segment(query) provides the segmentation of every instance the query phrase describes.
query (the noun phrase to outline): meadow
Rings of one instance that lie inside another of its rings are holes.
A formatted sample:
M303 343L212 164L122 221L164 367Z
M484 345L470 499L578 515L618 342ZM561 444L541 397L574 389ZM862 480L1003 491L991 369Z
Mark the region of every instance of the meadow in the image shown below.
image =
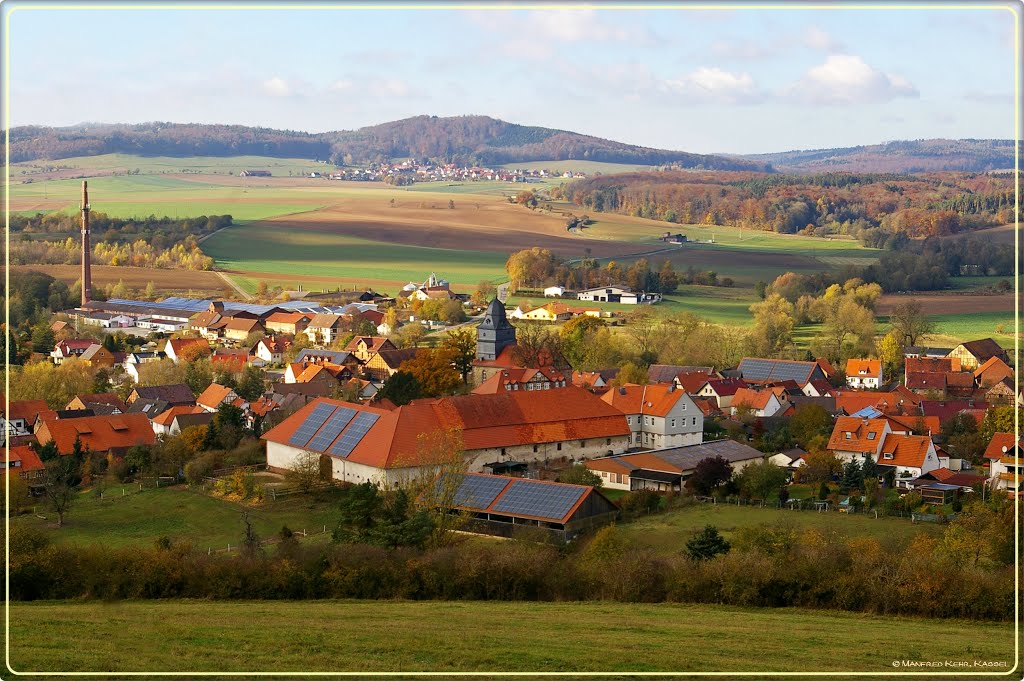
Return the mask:
M179 487L139 490L137 485L109 485L102 500L91 490L84 492L75 500L61 529L49 529L54 520L42 506L37 513L12 517L12 527L43 529L54 542L83 545L103 545L113 548L127 546L152 547L161 536L190 543L196 550L225 549L229 543L237 548L245 534L242 512L247 511L256 533L263 539L275 537L285 525L294 531L322 532L326 524L329 533L337 524L336 504L329 499L304 496L292 496L254 508Z
M173 671L182 672L341 672L431 671L436 673L539 672L746 672L768 679L772 673L794 671L892 673L894 660L986 661L1004 664L995 671L1004 673L1014 665L1013 624L871 616L811 610L742 608L710 605L583 603L333 601L198 602L185 600L132 602L39 602L11 604L9 664L20 673Z

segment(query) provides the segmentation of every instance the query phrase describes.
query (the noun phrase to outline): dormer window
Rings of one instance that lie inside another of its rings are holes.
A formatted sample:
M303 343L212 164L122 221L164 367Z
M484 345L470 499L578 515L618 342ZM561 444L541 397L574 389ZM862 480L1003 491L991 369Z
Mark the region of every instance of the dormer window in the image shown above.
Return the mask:
M889 459L889 460L893 459L893 454L891 453L884 453L883 456L884 459Z
M876 436L876 433L874 432L870 432L869 434L868 432L867 439L870 440L874 440Z
M846 441L852 439L852 433L848 431L844 433Z

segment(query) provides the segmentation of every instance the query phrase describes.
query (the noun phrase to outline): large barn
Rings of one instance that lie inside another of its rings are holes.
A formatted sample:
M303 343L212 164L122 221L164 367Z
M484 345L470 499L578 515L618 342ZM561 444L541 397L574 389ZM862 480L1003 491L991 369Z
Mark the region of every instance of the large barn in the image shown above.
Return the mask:
M489 464L545 462L555 460L583 460L624 452L629 446L630 428L623 414L586 390L569 386L557 390L477 394L422 400L389 410L323 398L310 403L266 433L268 466L279 471L290 470L306 451L320 454L325 465L329 460L332 479L358 483L370 481L389 487L438 464L439 448L452 448L444 439L450 435L460 439L467 471L482 472Z

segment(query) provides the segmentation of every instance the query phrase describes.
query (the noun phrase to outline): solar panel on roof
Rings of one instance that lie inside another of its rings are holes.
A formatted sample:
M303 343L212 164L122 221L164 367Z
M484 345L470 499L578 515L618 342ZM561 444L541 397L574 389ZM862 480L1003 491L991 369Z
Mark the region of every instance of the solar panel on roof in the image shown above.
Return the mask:
M356 413L355 410L345 407L340 407L331 416L320 430L308 443L307 448L314 451L321 452L326 451L327 448L341 432L344 428L351 420Z
M322 403L317 405L295 432L288 441L290 445L298 447L305 447L307 443L335 410L335 406L327 403Z
M585 492L585 487L553 485L526 480L516 479L497 502L493 506L493 511L560 520L564 517Z
M367 412L361 412L358 415L329 450L330 454L344 458L349 456L353 450L377 420L379 415Z
M464 475L461 484L455 494L451 505L468 508L485 509L492 503L497 496L510 482L510 478L469 475Z

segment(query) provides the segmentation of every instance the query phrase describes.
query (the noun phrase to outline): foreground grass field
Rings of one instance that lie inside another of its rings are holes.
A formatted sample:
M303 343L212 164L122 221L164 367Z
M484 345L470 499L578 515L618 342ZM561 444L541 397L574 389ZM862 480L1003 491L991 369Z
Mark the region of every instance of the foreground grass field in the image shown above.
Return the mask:
M594 603L403 602L334 601L320 602L221 602L155 601L115 603L45 602L11 604L10 663L17 672L58 673L72 671L120 672L141 671L213 672L410 671L459 672L518 671L541 672L753 672L764 678L774 672L792 671L892 673L894 660L1004 663L994 671L1007 672L1013 665L1013 624L927 620L805 610L775 610L709 606Z

